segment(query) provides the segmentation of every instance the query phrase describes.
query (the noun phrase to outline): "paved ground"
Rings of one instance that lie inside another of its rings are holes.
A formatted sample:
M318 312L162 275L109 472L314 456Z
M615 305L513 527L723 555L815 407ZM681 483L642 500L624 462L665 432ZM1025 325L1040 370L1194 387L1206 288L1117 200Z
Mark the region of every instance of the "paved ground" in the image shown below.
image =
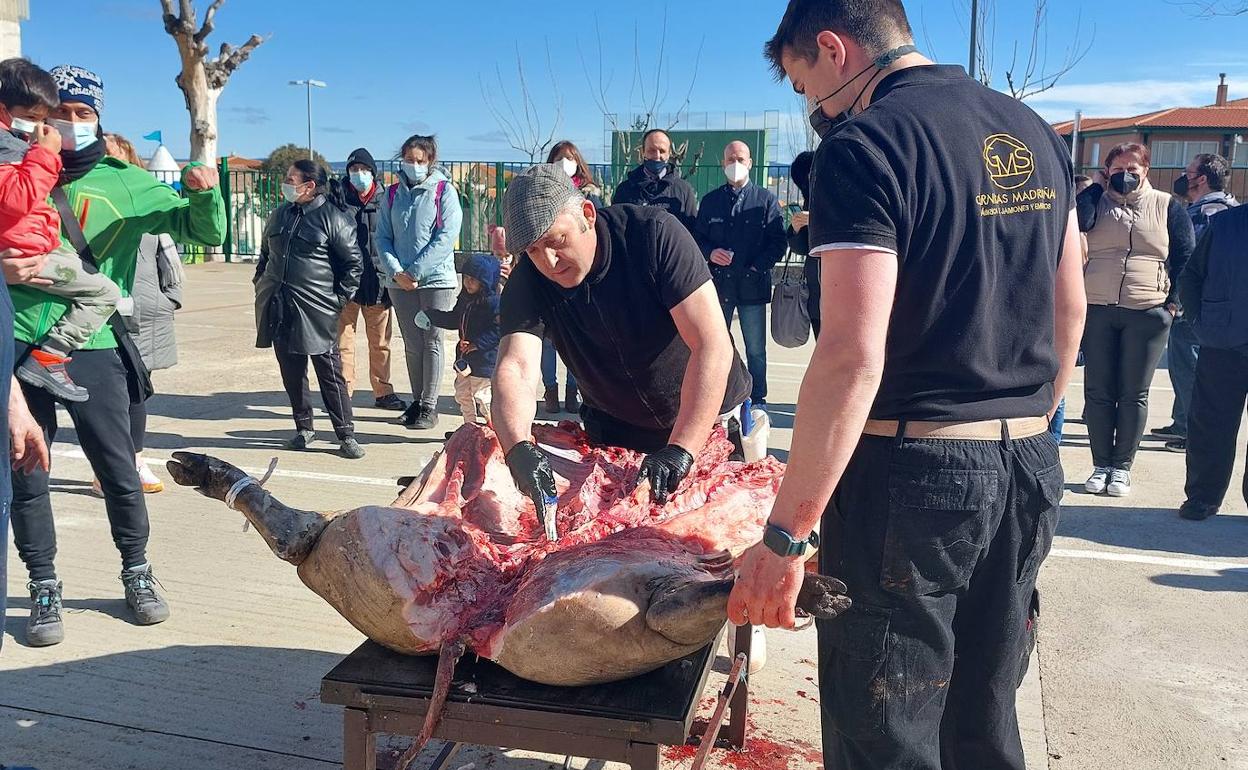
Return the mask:
M340 711L317 700L319 678L361 641L357 632L299 583L292 568L272 557L258 536L241 532L241 516L181 489L149 498L153 522L152 557L173 604L174 617L161 627L143 628L128 625L101 501L89 495L90 472L68 433L57 447L55 497L60 544L59 567L66 586L67 642L41 651L20 645L27 607L20 565L8 584L11 608L0 666L0 765L33 766L42 770L121 769L287 770L335 766L340 758ZM1232 499L1231 514L1198 525L1175 519L1183 477L1183 460L1150 441L1138 463L1135 496L1125 502L1068 493L1059 539L1042 575L1044 606L1039 664L1019 695L1030 768L1248 768L1248 520L1242 500ZM392 478L419 470L437 445L437 438L408 433L358 398L360 435L371 454L355 464L325 453L294 454L277 450L291 429L270 354L253 349L247 268L213 265L191 269L188 308L180 315L181 367L158 375L159 397L152 402L150 458L157 461L180 449L208 450L247 468L262 469L275 453L283 463L269 487L298 508L347 507L390 499ZM771 663L755 680L755 752L747 757L715 756L714 765L775 770L818 766L813 631L771 635ZM777 450L788 447L791 408L808 351L775 351L772 380ZM562 759L485 749L462 754L454 765L538 770ZM1070 481L1082 481L1089 463L1083 429L1075 424L1063 456ZM1170 405L1164 372L1154 388L1156 426ZM688 757L672 751L667 766L688 767ZM1070 412L1080 413L1077 391Z

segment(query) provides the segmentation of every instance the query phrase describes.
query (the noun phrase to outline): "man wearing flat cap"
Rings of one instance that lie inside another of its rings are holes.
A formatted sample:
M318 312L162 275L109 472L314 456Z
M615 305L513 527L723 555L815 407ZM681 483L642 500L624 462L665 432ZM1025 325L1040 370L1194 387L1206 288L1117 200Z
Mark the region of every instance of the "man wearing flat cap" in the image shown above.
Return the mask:
M718 299L704 256L688 231L670 214L652 207L618 205L598 210L581 195L558 165L538 165L513 178L505 194L504 213L508 252L528 257L519 261L502 296L500 356L495 376L495 429L518 487L535 501L539 513L554 494L554 474L531 438L543 337L550 337L580 385L585 401L581 414L591 442L648 453L639 477L650 481L654 500L663 502L676 491L721 416L744 404L752 384L724 325Z

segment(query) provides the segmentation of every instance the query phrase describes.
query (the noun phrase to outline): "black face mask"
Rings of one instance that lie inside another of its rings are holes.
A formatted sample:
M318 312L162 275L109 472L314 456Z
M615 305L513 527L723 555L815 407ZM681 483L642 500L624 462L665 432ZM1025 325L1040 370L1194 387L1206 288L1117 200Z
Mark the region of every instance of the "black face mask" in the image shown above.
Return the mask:
M1176 179L1172 188L1175 195L1182 197L1187 197L1189 193L1192 180L1185 174Z
M877 70L860 91L851 104L857 104L870 86L883 70L890 66L901 57L919 50L913 45L905 45L890 50L875 59L872 64L862 70L829 95L815 101L814 108L809 116L810 125L817 135L824 138L852 116L851 109L846 109L833 118L826 117L822 109L822 104L840 93L865 74L873 69Z
M58 180L58 186L73 182L85 176L106 154L106 143L100 139L81 150L64 150L60 153L63 164L63 168Z
M1128 172L1119 172L1114 174L1110 178L1110 187L1116 192L1121 195L1130 195L1140 188L1141 179L1138 175Z

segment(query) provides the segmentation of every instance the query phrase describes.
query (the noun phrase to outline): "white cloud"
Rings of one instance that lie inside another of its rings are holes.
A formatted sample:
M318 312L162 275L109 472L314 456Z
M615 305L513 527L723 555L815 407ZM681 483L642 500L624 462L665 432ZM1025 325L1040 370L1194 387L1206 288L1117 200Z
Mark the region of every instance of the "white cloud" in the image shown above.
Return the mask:
M1029 98L1026 102L1048 120L1071 120L1076 110L1082 110L1086 117L1129 117L1172 107L1201 106L1213 103L1216 94L1217 80L1177 80L1144 79L1129 81L1113 81L1079 84L1061 84L1047 91ZM1237 97L1235 83L1248 83L1248 76L1242 75L1228 77L1232 85L1232 98Z

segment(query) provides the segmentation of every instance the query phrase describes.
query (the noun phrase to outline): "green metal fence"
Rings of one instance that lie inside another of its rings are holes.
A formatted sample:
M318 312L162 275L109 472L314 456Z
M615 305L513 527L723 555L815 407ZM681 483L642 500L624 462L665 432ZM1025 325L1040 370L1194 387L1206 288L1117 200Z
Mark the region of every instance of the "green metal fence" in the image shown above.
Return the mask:
M264 224L270 215L282 202L280 175L254 170L230 169L223 158L221 164L222 189L228 214L227 239L224 249L226 261L252 261L259 255ZM457 248L461 251L488 251L488 226L501 223L503 194L510 179L531 165L525 162L452 161L441 163L447 169L459 195L464 214ZM753 170L753 181L770 189L784 205L797 200L799 193L789 179L789 166L760 167ZM680 169L700 197L726 182L718 161ZM609 203L617 185L631 169L596 163L590 168ZM378 162L379 181L387 185L397 181L398 162Z

